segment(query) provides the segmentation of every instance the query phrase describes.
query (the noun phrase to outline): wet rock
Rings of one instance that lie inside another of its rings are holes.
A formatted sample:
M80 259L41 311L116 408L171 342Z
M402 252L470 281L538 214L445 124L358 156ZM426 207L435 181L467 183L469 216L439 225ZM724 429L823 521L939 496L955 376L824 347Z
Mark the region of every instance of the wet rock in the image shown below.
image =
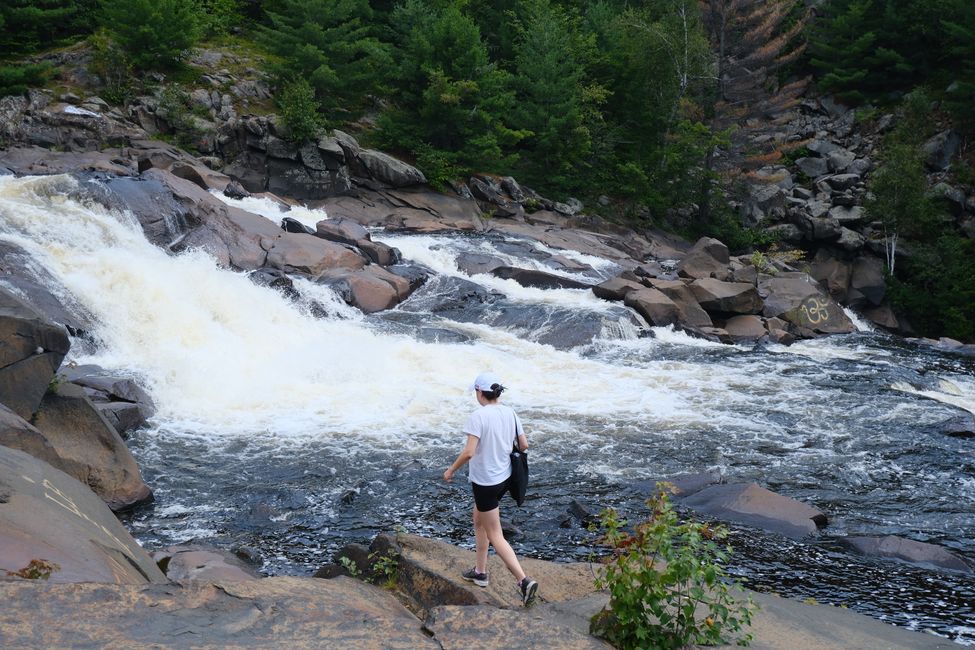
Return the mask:
M626 279L622 277L617 277L608 280L592 288L593 293L598 297L605 300L618 301L622 301L628 293L643 289L645 286L638 282Z
M284 217L281 222L281 229L288 233L316 235L316 230L305 225L293 218L289 217Z
M574 499L569 503L568 512L581 526L586 527L597 522L598 520L598 515L576 500Z
M92 321L85 308L72 297L70 293L56 278L35 262L25 250L10 242L0 242L0 284L28 306L41 317L56 325L63 325L71 333L75 335L90 331L92 327Z
M161 567L165 567L165 575L171 581L182 584L195 583L217 583L256 580L261 577L232 553L213 548L197 545L181 545L167 548L153 553L151 558Z
M0 371L0 402L22 418L29 421L39 406L70 345L67 333L63 327L50 322L31 307L6 290L0 289Z
M486 273L490 273L494 270L502 267L506 265L505 261L496 256L486 254L465 252L459 255L456 262L459 270L468 275L474 275Z
M731 314L756 314L762 312L763 304L755 286L749 283L742 283L724 282L714 279L700 279L692 283L690 288L702 308L710 313Z
M409 281L380 267L373 265L357 271L330 275L322 280L337 291L347 303L357 307L366 313L373 313L391 308L408 298L411 291Z
M725 322L723 327L733 342L737 343L754 342L768 335L765 325L760 317L751 315L741 315L732 318Z
M155 406L149 394L131 379L114 376L98 366L87 365L85 366L66 366L59 371L59 375L72 383L84 387L88 396L120 435L124 437L126 433L143 425L155 412Z
M740 483L708 487L682 500L682 504L688 507L723 520L731 521L774 532L796 539L815 534L820 526L826 525L827 519L823 513L801 502L772 492L753 483Z
M392 266L398 264L402 261L402 255L399 249L387 245L381 242L375 242L370 239L356 241L356 246L373 264L377 264L384 267Z
M114 510L123 510L152 499L152 492L142 479L139 467L117 432L87 397L82 387L68 383L60 383L54 390L45 395L33 419L33 424L44 436L62 459L65 472L85 483Z
M339 217L338 218L325 220L321 221L316 224L316 236L327 240L351 245L355 245L359 240L370 240L369 232L357 222Z
M827 296L820 287L809 275L802 273L780 273L774 276L760 276L758 284L759 295L765 300L762 315L768 318L781 318L796 326L815 332L827 334L852 332L856 329L838 303Z
M942 431L948 436L960 438L975 438L975 415L967 414L962 416L958 416L950 419L941 424Z
M32 560L44 560L58 567L50 574L49 583L81 582L127 584L163 583L165 578L151 559L129 534L102 500L76 479L23 452L0 445L0 575L25 568ZM12 638L0 622L0 638L5 638L5 645L12 644ZM14 602L3 596L4 603ZM10 584L0 580L0 587Z
M672 300L659 290L650 288L643 288L626 294L624 298L624 304L636 310L650 325L659 326L671 325L679 322L680 315L678 307Z
M281 230L279 235L269 242L265 239L264 244L270 244L267 250L266 265L279 269L286 273L297 273L315 279L320 278L330 271L343 270L359 270L365 265L365 258L353 248L308 235L286 233Z
M898 537L891 535L880 537L846 537L839 540L843 545L863 555L888 558L899 560L912 564L932 566L971 574L975 569L964 559L939 546Z
M699 303L696 295L688 285L680 281L671 281L659 279L652 279L647 282L651 287L657 289L674 302L678 310L678 321L683 327L698 328L707 328L713 325L711 318Z
M544 289L591 289L592 285L541 271L529 269L524 269L507 266L503 266L491 270L492 275L504 279L511 279L523 286Z

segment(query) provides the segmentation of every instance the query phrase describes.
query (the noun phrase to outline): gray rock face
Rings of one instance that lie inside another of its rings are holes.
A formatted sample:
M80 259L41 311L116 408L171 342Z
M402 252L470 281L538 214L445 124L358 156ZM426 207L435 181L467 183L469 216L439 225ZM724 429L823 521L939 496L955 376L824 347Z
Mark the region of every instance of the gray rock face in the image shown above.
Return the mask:
M731 340L737 343L742 342L750 342L759 340L768 335L768 332L761 318L753 315L740 315L732 318L725 322L723 328L727 333Z
M362 150L359 154L359 160L373 178L393 187L404 187L412 185L426 184L426 178L420 170L389 155L378 151L370 150Z
M935 135L922 145L922 152L925 156L925 164L933 171L943 171L949 167L953 158L961 147L961 137L955 130L946 130Z
M5 405L23 419L30 420L37 409L70 345L67 333L63 327L49 322L28 305L6 291L0 290L0 344L0 403Z
M61 458L65 471L76 479L85 483L114 510L122 510L152 499L152 492L142 479L139 467L117 432L87 397L82 387L63 382L52 392L45 395L32 421Z
M540 271L506 266L502 266L491 270L492 275L505 279L511 279L524 286L545 289L591 289L591 285L568 278Z
M713 277L722 280L727 279L730 274L730 257L727 247L718 240L711 238L700 238L677 266L678 275L682 277L697 279L709 278Z
M458 269L469 275L473 275L492 272L495 269L505 266L505 262L500 258L492 255L475 253L466 253L459 256L457 260Z
M0 403L0 445L24 452L35 458L48 464L57 469L64 469L63 462L57 452L40 431Z
M171 547L152 553L152 559L160 566L164 566L166 577L170 580L181 584L196 583L218 583L256 580L261 577L232 553L198 545L185 545Z
M409 281L400 276L378 266L372 265L356 271L334 271L327 274L322 280L340 294L347 303L356 307L367 313L373 313L391 308L406 299L413 290Z
M602 283L593 287L592 290L596 296L605 300L619 301L623 300L628 293L645 288L644 285L634 281L625 279L621 277L616 277L605 281Z
M881 304L886 294L886 282L884 276L884 264L880 259L872 257L861 257L854 261L848 298L851 306L858 307L868 305L877 306Z
M149 394L131 379L113 376L97 365L63 367L58 374L71 382L84 388L86 393L96 407L121 436L125 437L128 432L142 426L155 412L155 405Z
M50 574L49 583L81 582L127 584L162 583L166 580L156 565L128 533L107 506L82 483L45 463L19 451L0 446L0 526L0 571L18 571L34 560L42 559L59 566ZM0 635L8 645L13 638L0 629ZM0 588L11 583L0 581Z
M796 165L804 175L812 179L817 179L829 173L830 169L826 160L822 158L816 158L805 157L796 160Z
M763 307L762 301L754 285L747 283L724 282L713 279L696 280L690 287L701 307L709 313L732 314L756 314L761 312Z
M624 298L624 304L634 309L650 324L656 326L666 326L679 322L680 314L678 307L673 301L657 289L645 288L627 293Z
M864 555L895 559L913 564L928 565L968 573L975 571L969 563L957 555L939 546L889 535L882 537L848 537L840 539L844 545Z
M800 328L819 333L848 333L854 331L855 327L837 302L828 297L811 277L803 273L781 273L775 276L760 276L758 284L758 292L764 299L763 315L767 318L781 318Z
M693 509L716 517L779 533L795 539L815 534L820 526L826 525L828 519L822 512L801 502L772 492L753 483L740 483L711 486L681 500L681 504Z
M0 289L9 291L31 307L36 312L48 321L65 326L69 332L75 334L90 331L92 327L90 318L83 306L73 300L68 292L55 277L34 261L28 253L18 246L9 242L0 242Z

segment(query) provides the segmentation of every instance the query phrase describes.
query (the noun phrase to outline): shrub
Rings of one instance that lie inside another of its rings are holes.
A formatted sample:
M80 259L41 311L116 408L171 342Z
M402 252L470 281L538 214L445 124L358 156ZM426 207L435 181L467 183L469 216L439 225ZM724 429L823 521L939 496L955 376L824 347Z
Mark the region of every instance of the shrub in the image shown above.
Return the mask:
M131 65L125 53L118 44L114 42L108 32L104 29L100 29L89 37L88 41L92 48L92 59L91 70L101 78L103 86L101 93L102 97L111 103L120 105L125 103L132 96L132 76Z
M100 23L127 54L134 68L141 70L174 67L188 50L196 43L199 36L199 10L193 0L103 0Z
M728 633L737 634L750 624L755 605L750 598L744 602L736 601L730 594L727 576L721 565L732 551L729 545L723 548L717 542L727 536L726 530L692 522L680 523L670 504L665 484L657 483L658 494L647 501L652 513L648 520L637 525L632 534L622 530L626 524L612 508L601 513L601 523L605 533L603 540L612 550L610 561L596 582L597 587L608 589L611 598L608 606L591 620L591 632L606 639L618 648L681 648L691 644L717 644L727 642ZM752 635L746 634L736 639L740 645L747 645Z
M0 65L0 97L23 94L30 87L41 86L47 81L51 73L51 66L45 63L40 64L24 64Z
M58 564L42 559L32 559L26 567L14 572L8 571L5 573L9 576L19 577L24 579L37 580L39 579L48 580L53 572L59 571L61 568Z
M315 98L315 91L308 82L303 79L286 84L279 97L278 102L282 119L290 134L291 139L296 142L302 142L312 139L317 135L320 124L320 119L318 114L319 104Z

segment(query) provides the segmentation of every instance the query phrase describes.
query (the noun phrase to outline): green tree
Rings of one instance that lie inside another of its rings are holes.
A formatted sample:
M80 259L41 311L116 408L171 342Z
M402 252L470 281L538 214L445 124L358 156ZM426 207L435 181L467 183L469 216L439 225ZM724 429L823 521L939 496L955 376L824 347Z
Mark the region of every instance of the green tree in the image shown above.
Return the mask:
M199 30L197 7L193 0L102 0L101 24L122 48L136 70L168 68L174 67L198 40Z
M364 105L368 95L382 92L384 78L392 64L389 48L376 37L371 8L366 0L278 0L267 4L266 11L270 26L260 27L260 39L267 48L284 61L272 69L283 80L304 79L310 84L323 108L329 111L353 111Z
M86 33L92 28L91 16L95 0L4 0L0 5L0 59L15 55L29 53L59 45L73 37Z
M300 79L285 86L279 95L278 102L283 120L293 141L302 142L315 138L319 129L318 109L319 105L315 98L314 90L306 80Z
M515 51L513 83L518 95L513 119L518 128L530 133L521 144L522 155L518 175L532 185L567 191L579 186L584 166L591 148L591 137L586 118L594 117L604 92L601 87L587 83L585 61L594 46L593 38L580 35L577 21L559 7L546 0L527 0L516 25L518 36Z
M949 37L948 52L950 59L954 64L949 67L951 83L947 95L947 105L961 128L969 133L975 133L975 3L959 0L958 8L953 20L944 20L942 24Z
M510 75L491 63L477 24L463 13L461 3L452 1L439 8L418 0L409 0L395 10L392 18L399 31L399 68L394 104L380 117L380 139L386 144L416 155L424 153L459 172L480 171L508 171L518 158L512 149L527 134L510 126L509 122L515 101Z

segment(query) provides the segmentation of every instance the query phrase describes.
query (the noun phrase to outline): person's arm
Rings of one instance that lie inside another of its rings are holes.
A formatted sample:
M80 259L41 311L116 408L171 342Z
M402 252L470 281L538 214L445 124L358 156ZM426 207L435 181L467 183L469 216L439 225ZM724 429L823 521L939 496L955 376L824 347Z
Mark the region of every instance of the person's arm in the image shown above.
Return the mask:
M520 451L524 452L528 450L528 444L527 437L522 433L520 433L517 438Z
M473 457L479 440L475 435L468 434L466 444L452 465L444 472L443 477L445 481L450 482L454 474Z

